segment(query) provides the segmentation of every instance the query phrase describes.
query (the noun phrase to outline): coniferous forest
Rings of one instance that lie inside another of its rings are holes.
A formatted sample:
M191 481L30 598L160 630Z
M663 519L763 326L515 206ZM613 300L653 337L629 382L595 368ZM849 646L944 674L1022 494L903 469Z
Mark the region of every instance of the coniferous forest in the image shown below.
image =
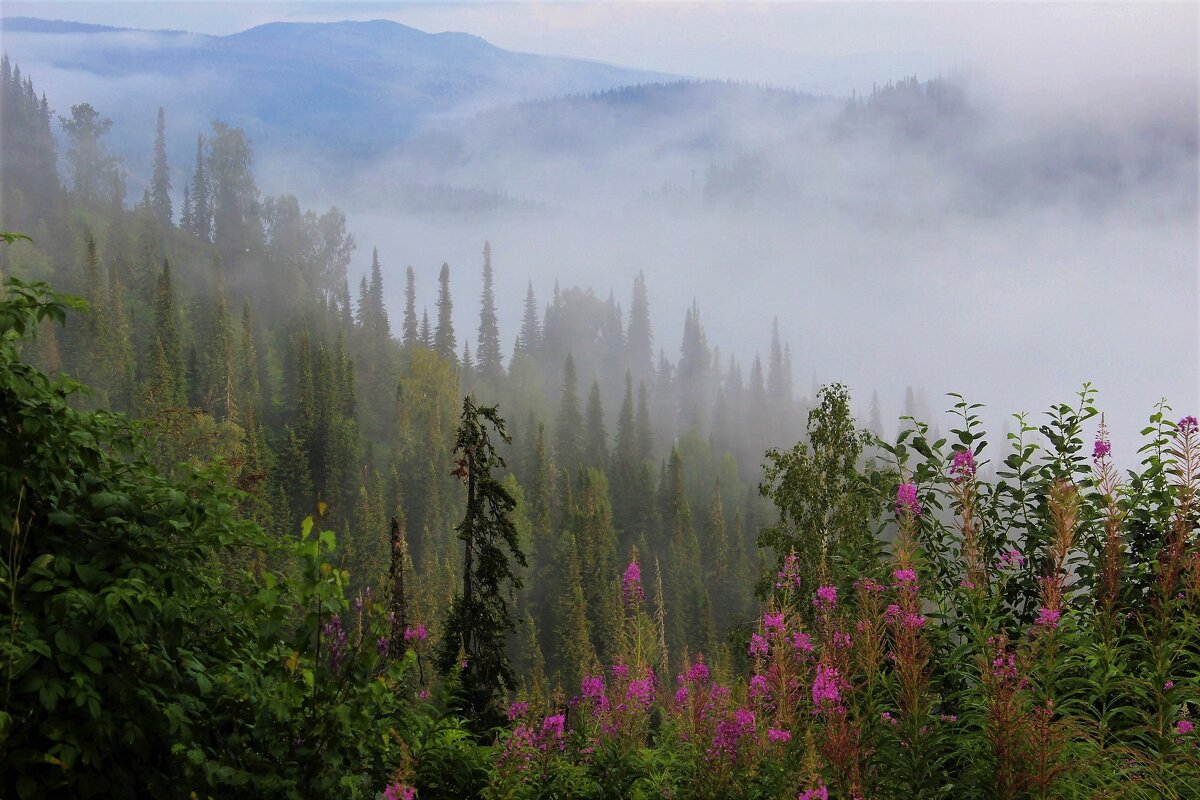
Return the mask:
M59 110L6 55L0 68L0 276L0 510L3 700L0 704L0 796L386 798L1076 798L1200 797L1200 433L1191 412L1153 408L1137 453L1114 453L1097 394L1089 385L1042 415L1018 415L1004 435L987 434L972 400L951 396L952 430L920 417L910 397L897 436L884 440L877 398L868 421L855 420L845 386L798 389L789 345L770 321L761 321L764 357L745 365L708 339L698 305L687 307L680 349L668 352L651 310L677 300L651 297L640 275L620 298L577 286L538 287L481 239L476 264L442 264L434 286L378 250L358 282L349 268L359 245L340 209L303 210L294 195L266 196L256 187L254 146L242 129L217 121L196 133L194 153L168 153L165 111L144 138L155 163L149 188L129 197L122 163L107 146L112 121L87 102ZM519 330L500 330L495 286L527 285ZM405 275L403 308L385 305L384 275ZM454 276L480 274L482 294L455 297ZM456 330L454 308L478 309L477 326ZM895 101L892 87L856 108Z

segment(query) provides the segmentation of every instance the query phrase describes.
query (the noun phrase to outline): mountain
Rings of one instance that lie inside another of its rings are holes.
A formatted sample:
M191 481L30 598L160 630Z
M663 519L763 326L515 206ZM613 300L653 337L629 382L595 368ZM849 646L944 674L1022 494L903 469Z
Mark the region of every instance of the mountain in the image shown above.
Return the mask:
M169 121L198 122L193 132L215 117L246 129L252 140L317 149L334 149L344 156L365 158L392 148L427 120L482 111L498 105L663 80L671 76L576 59L518 53L499 48L476 36L460 33L428 33L386 20L321 23L270 23L224 37L173 31L145 31L12 16L0 21L6 53L57 97L82 103L69 88L103 84L109 108L93 95L89 100L117 123L113 131L119 148L123 131L116 113L124 108L166 108Z

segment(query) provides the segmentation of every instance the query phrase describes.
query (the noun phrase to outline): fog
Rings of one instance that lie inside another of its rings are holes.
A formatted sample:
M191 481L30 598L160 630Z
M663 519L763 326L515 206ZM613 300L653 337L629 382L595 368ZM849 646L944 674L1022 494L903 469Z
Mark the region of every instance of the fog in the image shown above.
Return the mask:
M809 381L848 383L863 414L872 392L879 391L885 422L898 416L906 386L920 387L936 409L949 390L988 405L998 438L1001 415L1069 400L1085 380L1099 387L1118 455L1128 454L1153 403L1163 396L1183 414L1200 406L1200 342L1197 252L1197 14L1195 5L944 6L871 5L337 5L315 4L241 5L219 25L246 26L271 19L390 18L428 30L462 30L513 49L587 58L676 75L740 81L732 84L677 84L604 96L473 98L419 118L412 131L365 157L346 157L337 143L296 142L266 126L254 138L257 179L264 194L295 193L305 206L343 208L359 245L354 267L360 275L378 247L391 309L401 309L404 266L416 268L419 302L432 308L438 267L450 263L460 339L474 338L482 242L493 245L502 337L510 348L528 280L544 303L555 286L584 285L627 304L634 275L645 271L658 344L677 359L685 309L695 300L711 344L747 363L767 347L773 317L791 346L799 392L810 394ZM224 78L219 63L172 84L158 72L112 74L62 64L73 37L12 33L3 45L61 106L86 99L115 121L113 136L149 142L154 110L167 105L179 189L202 116L185 98L218 92ZM12 4L9 13L220 33L190 4ZM132 197L147 173L148 147L126 149ZM871 97L871 89L915 73L922 83ZM137 34L105 34L123 47L142 46ZM224 118L253 130L254 119Z

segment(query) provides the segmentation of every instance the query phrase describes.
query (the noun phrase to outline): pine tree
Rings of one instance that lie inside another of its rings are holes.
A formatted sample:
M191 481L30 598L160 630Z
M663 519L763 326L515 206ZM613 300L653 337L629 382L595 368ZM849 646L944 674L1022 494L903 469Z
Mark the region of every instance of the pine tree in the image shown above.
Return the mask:
M192 204L190 196L190 187L188 183L185 183L183 189L183 195L180 218L180 229L191 232L194 227Z
M577 381L574 357L568 353L564 369L564 380L556 426L555 453L557 463L560 468L572 471L580 465L583 455L583 422L577 390Z
M415 310L415 275L412 266L407 266L406 273L405 306L403 321L403 344L405 348L411 349L421 344L425 337L418 332L418 323Z
M608 457L607 434L604 428L600 389L598 381L593 381L586 406L585 417L584 463L603 471L608 470Z
M456 363L456 342L452 318L453 304L449 287L450 272L448 264L443 263L439 275L439 295L436 302L437 312L437 325L434 335L434 349L438 356L450 363Z
M418 340L421 347L432 350L434 349L434 336L431 327L427 310L428 309L424 309L418 335Z
M165 128L165 117L163 108L159 107L157 117L154 151L154 164L151 185L150 205L153 210L153 215L162 225L167 226L171 224L173 216L172 203L170 195L171 183L166 151Z
M194 169L190 184L191 218L190 231L203 242L212 242L213 211L210 184L205 165L205 140L202 134L198 134Z
M638 393L638 400L635 425L636 436L635 441L635 455L638 462L644 461L650 457L653 447L653 436L650 419L650 412L648 391L644 382L639 382Z
M495 452L488 426L505 443L511 442L495 406L477 406L469 396L465 397L454 453L458 455L455 473L467 486L466 512L456 531L464 549L462 591L454 597L437 654L438 669L447 675L461 666L463 699L468 715L480 732L487 731L501 720L496 702L516 686L505 646L505 637L515 629L506 598L507 591L521 588L521 582L513 571L509 558L524 568L528 564L517 540L517 530L510 516L517 504L511 494L492 475L492 469L504 469L506 461Z
M653 338L651 330L647 292L643 273L639 272L634 282L629 324L626 338L627 362L635 381L649 381L653 376Z
M679 430L684 431L702 425L708 402L708 378L711 356L699 318L698 306L694 303L686 315L679 363L676 376L676 386L679 393Z
M170 263L164 259L162 270L157 279L154 309L154 336L162 350L168 383L164 388L165 392L163 399L166 404L172 406L179 406L185 404L187 395L185 381L182 344L178 329L178 325Z
M531 280L527 287L527 292L524 305L524 313L521 330L517 342L516 349L521 352L532 355L537 353L540 349L542 336L541 324L538 317L538 310Z
M391 337L391 330L384 299L382 280L382 271L377 248L373 250L370 280L366 288L367 311L366 318L366 327L375 346L380 349Z
M490 243L485 242L483 253L483 282L477 354L478 362L478 372L485 380L494 381L503 375L500 341L494 294Z

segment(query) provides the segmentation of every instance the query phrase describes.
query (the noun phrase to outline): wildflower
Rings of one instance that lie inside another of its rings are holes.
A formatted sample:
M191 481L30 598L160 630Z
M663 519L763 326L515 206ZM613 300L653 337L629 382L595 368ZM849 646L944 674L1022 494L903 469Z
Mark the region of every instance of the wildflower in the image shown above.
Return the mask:
M794 651L808 653L813 653L814 647L811 636L802 632L795 632L791 638L791 645Z
M1200 427L1195 416L1188 415L1181 419L1178 424L1178 429L1181 434L1185 435L1196 432Z
M812 687L812 695L813 703L816 708L816 713L829 710L836 710L840 708L841 699L840 689L841 677L837 668L831 666L819 665Z
M381 657L386 657L389 649L389 643L387 637L379 637L376 644L377 654Z
M1189 720L1178 720L1176 727L1178 733L1186 735L1191 733L1194 729L1194 723Z
M950 471L956 481L964 480L975 475L976 471L976 465L973 452L969 450L964 450L956 452L952 460Z
M927 621L927 617L922 614L914 612L904 613L902 622L905 627L913 629L923 627Z
M629 562L623 576L623 600L627 607L631 607L645 600L645 596L641 583L640 564L635 560Z
M619 663L612 665L611 670L613 676L624 681L628 678L628 666Z
M768 729L768 741L775 743L785 743L791 741L791 732L787 730L772 728Z
M877 593L884 591L884 586L871 578L864 577L857 580L854 585L857 591L864 593L873 592Z
M1011 550L1006 552L1001 553L999 557L997 566L1001 569L1022 567L1025 563L1025 559L1017 550Z
M757 674L751 677L748 687L748 693L751 698L764 697L769 695L769 690L766 677L760 674Z
M689 688L685 685L681 685L675 694L675 700L677 704L682 705L687 702L689 695Z
M710 675L708 667L702 661L698 661L690 667L687 675L687 679L689 683L702 685L708 682Z
M825 784L819 784L815 789L807 789L803 791L798 795L797 800L828 800L828 790Z
M598 701L605 696L605 687L603 678L596 676L587 676L583 678L581 685L581 692L583 696L589 700Z
M902 615L902 610L898 604L892 603L887 606L884 615L886 620L890 621L898 618Z
M838 631L834 633L832 638L833 644L836 648L847 649L851 647L852 641L850 635L847 633Z
M784 633L784 616L782 612L773 614L768 612L763 615L763 626L768 632L782 634Z
M762 656L763 657L767 656L769 649L768 641L758 633L753 633L751 637L749 648L749 655L752 657Z
M1055 629L1061 616L1061 612L1057 609L1043 607L1039 609L1039 615L1035 623L1049 630Z
M799 573L799 559L793 554L789 554L785 556L782 569L777 574L777 580L775 584L775 588L780 589L793 586L799 587L801 580Z
M897 569L892 574L893 579L899 583L915 583L917 579L916 572L912 569Z
M941 714L939 718L942 722L951 723L957 722L957 716L952 714Z
M831 585L826 585L818 588L816 592L817 596L813 601L813 605L818 608L831 608L836 607L838 600L836 587Z
M895 511L897 515L910 514L915 517L920 516L922 512L921 506L917 497L917 486L910 482L900 483L897 489L895 507Z
M962 579L959 584L960 588L970 589L974 589L975 585L973 581L966 579Z
M881 715L882 721L892 725L896 725L899 723L890 712L884 711Z
M528 713L529 707L528 702L517 701L510 704L507 714L508 718L511 722L523 718Z
M323 636L327 643L329 650L328 658L329 668L333 671L339 670L346 658L346 636L339 617L331 616L324 624L322 630Z
M417 698L423 701L428 699L430 695L427 690L420 690L417 694Z
M414 640L423 641L427 638L427 627L423 624L419 624L415 627L411 626L407 627L404 633L404 641L407 642Z
M561 752L564 747L563 737L564 733L565 717L563 714L555 714L544 718L540 737L541 741L539 748L543 752L547 750L550 743L553 742Z
M1108 457L1111 451L1111 444L1104 438L1097 438L1094 444L1092 459L1098 464Z
M638 706L643 710L648 710L653 703L654 695L654 681L653 672L648 676L637 680L631 681L627 689L626 696L629 701Z
M1164 690L1168 690L1172 689L1175 685L1173 681L1169 680L1165 682L1164 686Z
M383 800L414 800L416 790L412 787L403 785L398 782L394 782L386 787L382 795Z

